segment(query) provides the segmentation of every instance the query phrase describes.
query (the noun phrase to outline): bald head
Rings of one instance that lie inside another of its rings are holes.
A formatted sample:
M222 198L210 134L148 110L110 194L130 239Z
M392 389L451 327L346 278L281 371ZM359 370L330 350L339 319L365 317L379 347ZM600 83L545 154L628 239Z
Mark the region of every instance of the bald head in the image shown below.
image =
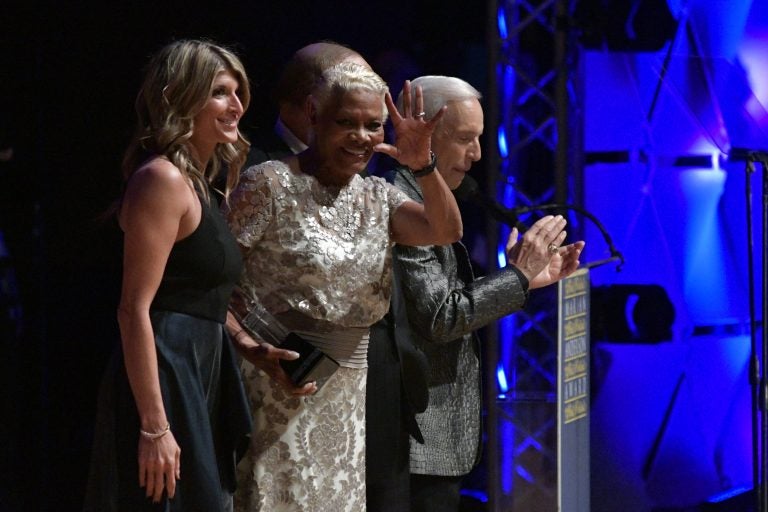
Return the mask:
M325 70L342 62L350 62L370 68L370 66L360 54L350 48L337 43L324 41L310 44L296 51L285 67L277 83L276 92L276 100L281 106L286 103L303 109L307 98L315 84Z
M311 124L306 112L306 102L314 87L326 69L343 62L358 64L370 69L370 66L359 53L345 46L332 42L325 41L309 44L296 51L286 64L276 85L275 94L275 99L279 106L279 118L288 129L304 143L308 144L311 131Z

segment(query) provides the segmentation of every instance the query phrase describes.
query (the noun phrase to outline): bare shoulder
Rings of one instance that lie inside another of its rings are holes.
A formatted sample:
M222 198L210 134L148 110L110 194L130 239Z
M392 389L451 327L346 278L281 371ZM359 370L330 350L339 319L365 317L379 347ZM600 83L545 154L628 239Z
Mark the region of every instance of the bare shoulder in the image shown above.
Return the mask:
M164 158L153 158L145 163L138 169L133 174L127 184L127 194L162 192L167 193L182 192L189 188L189 181L184 177L179 169L171 162Z
M189 181L171 162L163 158L155 158L147 162L134 172L127 184L122 206L121 219L131 212L160 215L170 215L178 218L188 211L196 197Z

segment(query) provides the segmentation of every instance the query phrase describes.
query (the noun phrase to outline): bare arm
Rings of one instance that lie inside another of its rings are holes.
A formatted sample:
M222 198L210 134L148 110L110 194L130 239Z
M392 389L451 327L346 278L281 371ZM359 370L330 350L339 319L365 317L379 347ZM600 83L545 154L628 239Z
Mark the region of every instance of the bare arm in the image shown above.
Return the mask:
M245 302L236 290L230 303L230 311L228 311L226 325L235 346L241 356L255 367L265 372L291 394L297 396L314 394L318 389L314 382L308 383L303 386L296 386L290 379L279 363L280 360L296 360L300 355L293 351L282 349L264 341L253 337L250 332L243 327L232 310L238 311L241 318L245 313Z
M437 170L431 173L418 179L424 198L424 205L409 201L400 206L393 215L391 225L394 242L407 245L446 245L461 239L463 228L460 213L455 198ZM395 145L379 144L374 149L397 159L399 163L415 170L422 169L431 163L431 136L438 122L444 114L445 108L441 109L430 121L412 115L410 96L410 83L406 81L403 92L404 117L398 112L389 94L385 95L387 104L396 134ZM416 87L416 110L421 111L423 106L422 88Z
M392 231L393 239L396 243L413 246L424 245L448 245L462 238L463 228L458 206L453 195L439 173L436 171L418 180L425 200L423 204L413 201L406 201L396 210L392 218Z
M180 235L180 231L193 229L199 221L199 206L194 212L196 198L188 183L177 169L166 160L156 159L134 175L128 186L120 214L120 223L124 233L124 268L118 317L127 374L140 418L142 430L151 433L162 432L168 424L160 389L154 336L149 313L151 303L158 289L171 248ZM159 501L165 488L170 498L174 495L176 479L180 477L180 449L171 431L154 441L137 433L139 440L139 484L146 489L147 496Z

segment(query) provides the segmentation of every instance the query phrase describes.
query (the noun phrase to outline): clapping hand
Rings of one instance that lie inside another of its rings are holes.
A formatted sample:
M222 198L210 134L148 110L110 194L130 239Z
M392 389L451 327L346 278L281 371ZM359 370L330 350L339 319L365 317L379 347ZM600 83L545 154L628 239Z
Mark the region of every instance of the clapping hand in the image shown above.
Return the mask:
M583 241L561 246L567 234L563 229L566 223L565 219L560 216L546 216L535 223L525 234L522 239L518 240L519 233L517 229L513 228L507 241L506 250L508 261L522 271L529 281L529 289L540 288L554 283L572 274L579 266L579 257L585 245Z

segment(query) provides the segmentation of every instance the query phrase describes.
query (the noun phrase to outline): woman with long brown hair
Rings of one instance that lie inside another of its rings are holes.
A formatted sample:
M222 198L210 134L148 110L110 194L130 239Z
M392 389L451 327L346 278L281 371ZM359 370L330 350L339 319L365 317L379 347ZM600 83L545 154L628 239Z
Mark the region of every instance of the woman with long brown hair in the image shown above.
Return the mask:
M211 183L223 167L228 169L227 189L235 184L248 147L237 126L249 102L249 82L241 62L231 51L206 41L184 40L167 45L150 60L136 103L138 125L123 162L125 187L116 213L124 236L123 275L118 317L122 343L101 387L92 463L85 509L99 512L156 510L213 512L231 510L235 464L247 442L250 420L234 355L225 327L228 300L242 268L241 254L220 213Z

